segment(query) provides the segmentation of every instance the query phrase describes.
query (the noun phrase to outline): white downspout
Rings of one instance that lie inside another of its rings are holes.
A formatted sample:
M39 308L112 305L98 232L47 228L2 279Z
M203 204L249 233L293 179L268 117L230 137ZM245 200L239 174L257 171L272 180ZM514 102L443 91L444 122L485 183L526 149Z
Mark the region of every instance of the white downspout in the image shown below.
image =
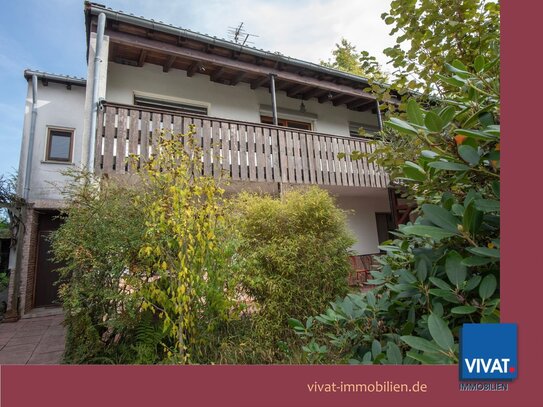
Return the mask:
M30 189L30 184L32 165L35 134L36 125L37 117L37 75L33 73L32 78L32 103L31 118L29 136L28 152L27 154L26 163L23 192L23 197L25 201L28 201Z
M105 27L106 17L104 13L100 13L98 17L96 44L93 73L91 108L90 129L89 138L88 153L87 170L93 171L95 150L95 143L97 123L97 116L99 104L99 90L100 68L102 62L101 53Z

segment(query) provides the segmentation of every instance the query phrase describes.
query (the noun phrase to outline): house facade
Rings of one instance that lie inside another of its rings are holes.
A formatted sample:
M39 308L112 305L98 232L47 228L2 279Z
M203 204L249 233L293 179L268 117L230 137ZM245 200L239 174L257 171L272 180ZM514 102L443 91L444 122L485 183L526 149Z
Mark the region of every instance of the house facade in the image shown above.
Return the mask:
M20 162L18 193L25 198L24 221L16 252L12 253L8 314L22 316L36 308L54 304L56 296L54 265L48 258L48 234L60 225L55 216L62 205L61 189L66 180L63 171L70 168L86 168L107 177L129 177L137 172L137 163L131 166L126 159L131 154L149 156L160 131L185 132L194 124L197 139L205 151L203 170L206 175L227 174L231 180L229 193L246 190L278 194L287 189L305 185L317 185L334 195L340 207L349 211L349 225L358 240L352 249L360 255L377 253L379 242L387 238L390 209L387 173L365 160L350 161L350 151L369 151L372 147L357 133L362 126L370 136L381 127L377 98L364 90L368 85L364 78L291 58L117 11L92 3L85 3L87 36L87 79L51 74L29 70L25 71L28 88Z

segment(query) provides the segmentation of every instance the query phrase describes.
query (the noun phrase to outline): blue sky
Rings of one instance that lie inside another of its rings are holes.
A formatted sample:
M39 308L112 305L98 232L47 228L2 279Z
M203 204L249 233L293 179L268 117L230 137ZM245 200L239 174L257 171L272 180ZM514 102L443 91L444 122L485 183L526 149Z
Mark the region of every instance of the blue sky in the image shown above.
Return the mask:
M329 58L334 45L343 37L347 38L361 50L365 49L374 54L382 63L386 61L380 51L395 42L388 35L389 28L379 18L382 12L387 11L390 0L366 0L348 3L343 0L301 0L294 2L287 0L266 1L262 0L104 0L98 2L109 7L219 37L226 37L228 28L243 22L247 31L259 36L253 39L256 47L271 51L278 51L289 56L313 62ZM0 174L13 174L18 166L27 85L22 72L27 68L55 73L86 77L86 45L83 6L83 0L8 0L3 2L0 17Z

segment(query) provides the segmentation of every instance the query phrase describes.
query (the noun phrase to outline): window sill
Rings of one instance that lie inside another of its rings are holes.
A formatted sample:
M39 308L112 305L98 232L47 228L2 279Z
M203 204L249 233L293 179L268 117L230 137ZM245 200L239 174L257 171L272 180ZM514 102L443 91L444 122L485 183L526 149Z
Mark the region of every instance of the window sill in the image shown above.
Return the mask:
M43 160L42 159L41 164L47 164L64 165L71 166L76 165L72 162L58 161L47 160Z

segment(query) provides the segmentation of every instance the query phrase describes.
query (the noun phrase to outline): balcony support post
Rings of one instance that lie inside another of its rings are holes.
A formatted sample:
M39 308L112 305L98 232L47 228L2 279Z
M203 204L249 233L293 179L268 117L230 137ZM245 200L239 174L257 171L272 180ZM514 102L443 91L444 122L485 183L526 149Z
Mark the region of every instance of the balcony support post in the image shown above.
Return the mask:
M276 99L275 82L275 74L269 74L270 80L270 89L272 106L272 110L273 124L278 126L277 109Z

